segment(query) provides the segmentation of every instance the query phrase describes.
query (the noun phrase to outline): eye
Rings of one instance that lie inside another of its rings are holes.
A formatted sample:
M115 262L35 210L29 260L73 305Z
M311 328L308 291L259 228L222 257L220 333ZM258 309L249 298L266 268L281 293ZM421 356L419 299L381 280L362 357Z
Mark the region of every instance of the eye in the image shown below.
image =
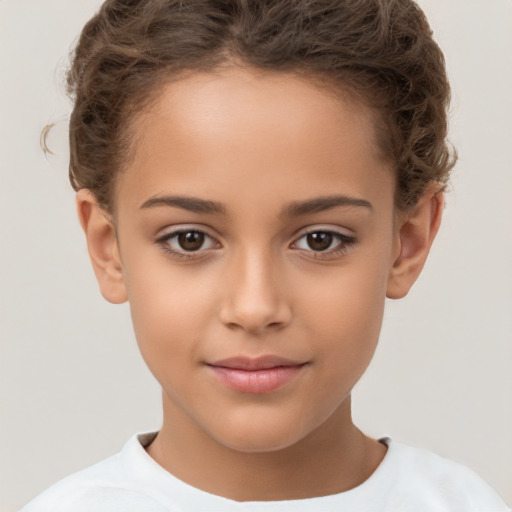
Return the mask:
M197 231L186 231L173 236L170 240L174 239L180 249L187 251L196 251L201 249L205 243L206 236L204 233Z
M166 234L157 239L157 243L163 247L166 251L176 255L185 257L192 256L196 253L218 247L219 243L213 238L203 231L195 229L181 229Z
M320 253L338 254L339 252L347 249L355 242L355 238L338 232L326 230L316 230L307 232L293 243L293 247L297 249L311 252Z

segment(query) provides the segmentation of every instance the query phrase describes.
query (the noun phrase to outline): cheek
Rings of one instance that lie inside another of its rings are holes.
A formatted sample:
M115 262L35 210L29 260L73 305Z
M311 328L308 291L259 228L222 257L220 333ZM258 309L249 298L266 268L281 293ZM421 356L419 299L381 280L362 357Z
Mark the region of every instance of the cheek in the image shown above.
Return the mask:
M317 349L322 355L321 361L328 373L347 375L348 380L356 381L370 362L377 344L381 327L384 309L387 277L386 268L379 259L371 256L367 258L361 256L356 264L348 265L324 281L318 279L308 285L309 297L304 303L304 310L308 313L310 337L317 342Z
M336 272L315 276L303 288L308 291L304 301L308 303L308 309L311 313L325 329L331 328L334 335L336 331L354 330L356 332L372 331L380 326L385 300L388 274L386 265L377 257L358 255L357 260L337 269Z
M215 302L211 296L212 288L203 276L195 274L191 267L177 268L167 262L165 258L159 257L152 261L146 260L146 265L131 264L127 266L129 271L126 275L128 295L135 333L142 356L153 373L159 373L159 368L171 364L179 370L179 361L194 360L199 357L196 352L204 327L211 315L211 307ZM145 260L141 258L133 260L139 263Z

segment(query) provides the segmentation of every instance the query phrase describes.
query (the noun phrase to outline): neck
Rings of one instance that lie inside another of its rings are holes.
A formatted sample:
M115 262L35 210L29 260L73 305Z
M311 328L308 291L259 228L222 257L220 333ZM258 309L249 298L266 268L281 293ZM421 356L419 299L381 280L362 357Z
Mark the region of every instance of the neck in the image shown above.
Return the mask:
M361 433L352 422L350 407L350 397L319 427L297 443L281 449L263 452L244 452L232 449L218 442L202 430L185 415L176 411L172 403L164 398L164 420L162 429L147 450L150 456L163 467L179 479L199 489L237 501L262 501L300 499L333 494L345 491L360 485L372 474L383 458L386 450L385 446Z

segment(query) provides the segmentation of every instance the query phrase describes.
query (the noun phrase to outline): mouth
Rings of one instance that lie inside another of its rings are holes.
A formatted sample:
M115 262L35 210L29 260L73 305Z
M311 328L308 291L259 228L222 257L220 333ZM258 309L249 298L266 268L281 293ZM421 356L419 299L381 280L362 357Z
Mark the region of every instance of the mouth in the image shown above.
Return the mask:
M258 358L237 357L225 359L206 364L213 377L232 390L244 393L257 394L264 394L273 392L285 386L295 379L303 370L307 363L305 362L295 361L275 356L263 356Z

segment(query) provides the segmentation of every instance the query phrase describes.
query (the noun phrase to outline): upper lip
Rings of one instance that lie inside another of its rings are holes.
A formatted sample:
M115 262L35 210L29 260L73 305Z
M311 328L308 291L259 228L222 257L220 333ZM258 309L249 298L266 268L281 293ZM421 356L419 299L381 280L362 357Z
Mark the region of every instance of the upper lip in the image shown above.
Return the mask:
M301 361L292 360L272 355L266 355L254 358L242 356L228 358L207 363L210 366L222 367L226 368L250 371L268 369L279 367L292 366L299 366L306 363Z

